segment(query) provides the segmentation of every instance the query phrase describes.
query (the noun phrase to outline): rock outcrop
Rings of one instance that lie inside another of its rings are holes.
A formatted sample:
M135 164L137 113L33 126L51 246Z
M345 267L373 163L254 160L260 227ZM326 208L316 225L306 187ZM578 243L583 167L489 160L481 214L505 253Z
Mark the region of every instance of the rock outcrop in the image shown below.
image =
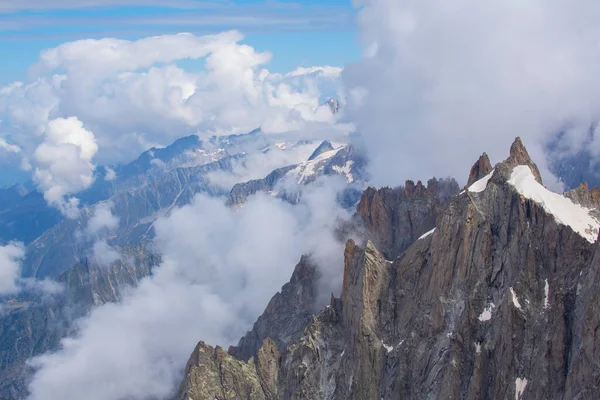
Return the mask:
M418 238L435 227L437 217L449 199L459 191L459 186L454 179L434 179L429 180L426 187L420 182L406 181L405 185L394 189L386 188L379 189L369 188L364 192L357 208L357 214L365 228L366 235L388 259L393 259L399 255Z
M600 255L597 244L575 226L553 214L557 210L518 189L515 172L529 171L536 186L527 190L542 190L540 173L517 138L506 161L495 166L494 173L481 192L465 191L451 198L436 217L434 230L416 239L403 251L399 251L396 228L395 211L390 211L391 199L406 198L428 191L421 185L406 185L404 193L388 189L381 191L367 190L357 213L364 218L370 240L361 245L351 240L346 244L343 285L340 298L332 298L330 306L308 320L301 335L276 351L269 340L249 362L226 358L228 364L213 360L232 356L200 344L210 359L203 361L194 351L177 398L191 400L222 398L331 399L381 400L392 399L596 399L600 390L598 354L600 350ZM233 397L204 389L207 380L227 383L227 389L240 395ZM587 213L566 197L560 197L576 210ZM230 383L233 375L238 386Z
M481 179L487 175L492 171L492 166L487 153L483 153L478 160L473 166L470 171L468 181L466 186L468 187L477 181Z
M274 341L279 348L284 349L291 340L297 338L301 333L313 314L319 312L316 308L315 300L317 293L319 274L316 267L307 256L303 256L295 268L290 282L284 285L281 291L273 296L262 315L258 318L253 327L239 342L237 346L231 346L228 353L241 360L246 360L256 356L265 339L269 338Z

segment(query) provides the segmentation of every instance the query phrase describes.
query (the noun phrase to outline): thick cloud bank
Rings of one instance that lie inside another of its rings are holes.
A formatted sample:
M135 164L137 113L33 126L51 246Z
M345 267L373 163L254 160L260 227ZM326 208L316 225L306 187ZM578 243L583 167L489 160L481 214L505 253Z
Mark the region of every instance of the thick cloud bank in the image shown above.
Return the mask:
M173 212L171 216L158 221L156 225L157 238L164 260L153 276L145 279L118 304L108 304L95 309L88 318L79 321L77 335L63 340L59 351L36 358L31 363L39 369L30 386L31 400L77 399L102 400L165 398L179 381L182 369L197 341L201 339L213 344L228 345L238 340L262 311L270 298L290 277L294 266L303 254L312 253L327 277L335 282L342 270L343 245L334 238L333 229L338 219L348 217L337 205L332 183L308 191L299 205L294 206L267 195L254 196L239 210L228 209L220 199L198 196L191 204Z
M363 7L358 16L364 55L360 62L346 67L343 74L350 105L349 114L356 118L357 128L364 136L371 158L373 176L377 184L398 184L398 176L425 179L432 175L465 178L471 163L485 150L497 161L503 158L513 138L520 135L538 162L543 163L543 145L558 132L567 131L565 138L567 149L577 149L593 120L597 120L600 109L600 48L598 44L600 40L600 3L589 0L512 0L493 2L470 0L445 1L441 0L366 0L355 2Z

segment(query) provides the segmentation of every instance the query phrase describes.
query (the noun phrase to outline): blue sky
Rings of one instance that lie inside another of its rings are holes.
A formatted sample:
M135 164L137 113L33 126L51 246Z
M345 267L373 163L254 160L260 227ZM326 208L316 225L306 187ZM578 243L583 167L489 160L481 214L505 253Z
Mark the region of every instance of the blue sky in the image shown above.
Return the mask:
M25 79L28 67L35 63L41 51L64 42L84 38L113 37L131 39L166 33L189 32L199 34L216 32L236 28L247 36L244 42L260 50L270 50L274 56L268 68L275 72L287 72L299 66L326 65L340 66L359 57L354 23L355 11L350 0L276 0L222 0L218 1L182 0L0 0L0 52L3 56L0 78L0 85Z

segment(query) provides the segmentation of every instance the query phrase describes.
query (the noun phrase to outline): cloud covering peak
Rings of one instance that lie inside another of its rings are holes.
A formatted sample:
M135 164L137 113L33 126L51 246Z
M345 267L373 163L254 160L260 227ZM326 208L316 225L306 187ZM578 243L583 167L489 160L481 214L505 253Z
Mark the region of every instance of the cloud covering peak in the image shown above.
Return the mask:
M598 119L600 108L600 81L596 78L600 63L600 28L596 22L600 16L600 3L593 1L539 0L488 2L469 0L446 1L440 0L426 1L364 0L355 3L362 6L358 16L363 55L361 62L346 67L343 74L349 100L348 113L355 117L358 130L366 137L365 143L370 153L373 176L378 184L395 184L399 175L423 180L432 175L464 176L471 162L483 151L487 151L492 159L499 160L515 135L523 137L534 158L544 166L543 146L559 132L567 131L566 139L575 147L586 134L591 122Z

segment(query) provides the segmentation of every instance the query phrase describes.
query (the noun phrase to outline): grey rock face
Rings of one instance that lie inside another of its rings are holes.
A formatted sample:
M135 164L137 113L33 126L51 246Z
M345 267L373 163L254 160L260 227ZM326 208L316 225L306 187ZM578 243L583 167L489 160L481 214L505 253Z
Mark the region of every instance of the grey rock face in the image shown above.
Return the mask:
M176 400L207 399L231 400L238 399L259 400L274 399L273 395L268 398L263 387L269 389L273 382L268 375L258 373L256 364L252 358L248 363L237 360L219 347L215 349L200 341L193 353L185 368L185 379L180 386ZM276 393L277 388L273 387ZM277 363L278 359L273 361Z
M290 166L277 169L262 179L253 180L246 182L235 184L232 189L229 196L228 203L230 205L239 205L245 203L248 198L249 197L259 192L271 192L279 181L282 178L290 171L294 169L295 165Z
M237 346L230 347L229 353L239 360L246 360L256 356L265 339L269 338L274 341L280 349L284 349L291 340L297 338L315 312L315 299L317 295L317 283L319 276L317 269L307 256L303 256L295 268L290 282L284 285L281 291L271 299L264 312L258 319L251 330L240 340Z
M426 188L420 181L415 185L413 181L406 181L406 185L394 189L386 188L380 189L368 188L364 193L357 207L357 214L364 225L367 238L375 243L388 259L394 259L419 237L435 227L437 217L452 195L458 193L459 187L454 179L444 179L438 180L434 178L428 181Z
M334 148L333 147L329 141L323 141L312 154L309 158L308 161L309 161L313 160L321 154L328 151L334 150Z
M278 380L277 399L449 399L595 399L600 391L598 352L600 344L599 327L600 275L597 248L567 226L559 224L538 204L520 195L504 178L514 165L534 166L523 147L517 142L506 161L498 165L485 191L479 193L465 192L452 198L437 218L434 233L415 241L392 262L373 240L361 245L349 240L345 252L344 281L340 299L332 299L331 305L309 321L300 337L289 342L281 354L277 373L270 363L270 381ZM201 387L188 385L186 400L213 399ZM194 363L209 374L226 377L229 373L227 368L218 369L204 363ZM380 225L390 226L384 217L370 219L367 229L384 232ZM375 235L388 253L394 242ZM254 366L252 358L245 366Z

